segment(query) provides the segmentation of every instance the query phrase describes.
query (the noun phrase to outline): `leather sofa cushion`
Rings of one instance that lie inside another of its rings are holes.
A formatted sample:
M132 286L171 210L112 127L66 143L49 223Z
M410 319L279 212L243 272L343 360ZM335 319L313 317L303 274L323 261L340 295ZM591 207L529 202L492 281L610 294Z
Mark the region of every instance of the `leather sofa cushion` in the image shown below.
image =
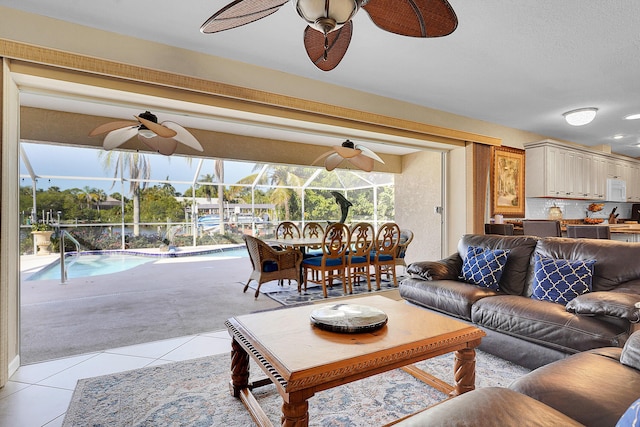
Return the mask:
M627 409L638 397L640 389L640 371L621 364L617 358L604 357L597 353L589 351L573 355L567 358L539 368L513 382L508 388L527 395L551 407L588 426L614 426ZM620 354L622 349L615 349Z
M565 306L556 303L509 295L500 295L480 299L472 307L471 320L479 326L494 330L532 342L568 353L572 353L588 350L599 347L621 347L628 337L628 332L623 322L605 322L595 317L575 315L566 311Z
M593 292L578 296L569 302L566 306L567 311L581 315L593 315L610 316L625 319L633 323L638 323L640 320L640 309L636 308L635 304L640 302L640 295L623 293L609 291L607 292Z
M473 246L492 249L510 249L509 255L502 274L499 287L502 292L513 295L522 295L526 289L527 281L529 273L532 255L538 241L537 237L527 236L512 236L468 234L463 236L458 245L458 254L463 260L466 255L469 246Z
M413 278L402 280L399 289L402 298L415 304L459 318L469 321L471 320L471 307L477 301L485 297L498 295L497 291L453 280L444 280L430 281Z
M640 265L637 261L640 257L640 246L636 243L631 243L602 239L545 238L538 241L535 252L543 256L558 259L583 260L596 260L592 284L592 292L614 290L618 285L640 277ZM528 295L532 294L529 289Z
M396 427L416 427L473 426L494 427L517 426L539 427L578 426L582 425L563 414L525 395L510 390L506 388L488 387L475 390L445 401L395 424Z

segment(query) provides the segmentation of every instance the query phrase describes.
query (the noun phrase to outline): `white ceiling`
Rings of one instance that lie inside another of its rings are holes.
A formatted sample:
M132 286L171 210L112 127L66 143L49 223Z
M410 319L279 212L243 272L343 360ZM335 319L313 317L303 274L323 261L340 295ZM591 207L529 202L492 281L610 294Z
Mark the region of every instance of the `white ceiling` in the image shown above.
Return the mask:
M202 23L230 0L194 0L179 2L167 0L103 0L96 2L81 0L0 0L1 5L110 31L274 69L507 126L588 145L610 144L614 152L635 157L640 156L640 120L623 120L625 115L640 112L640 0L449 0L459 19L458 29L448 37L433 39L416 39L390 34L376 27L362 9L355 18L353 38L345 57L335 70L323 73L309 61L302 43L304 24L290 3L262 20L218 34L205 35L198 32ZM588 106L600 108L595 121L583 127L571 127L564 122L562 112ZM619 140L612 139L617 133L625 136Z

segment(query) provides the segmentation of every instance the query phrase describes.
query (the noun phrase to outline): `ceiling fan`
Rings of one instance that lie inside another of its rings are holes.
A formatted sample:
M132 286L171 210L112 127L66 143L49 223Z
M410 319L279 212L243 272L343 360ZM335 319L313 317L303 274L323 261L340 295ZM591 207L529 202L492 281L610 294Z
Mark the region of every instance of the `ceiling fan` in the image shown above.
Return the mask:
M111 150L123 144L130 139L137 135L139 140L154 151L167 156L173 154L177 147L178 142L182 143L198 151L202 152L203 148L194 136L181 126L173 122L165 121L159 124L156 116L147 110L135 117L138 121L117 121L104 124L97 127L90 132L88 136L96 136L107 132L103 144L104 150Z
M358 168L364 171L369 172L373 170L374 160L376 160L384 164L384 162L376 153L360 144L355 144L351 141L347 139L341 146L332 146L332 150L325 153L320 156L311 163L313 165L325 158L324 165L327 171L333 171L344 159Z
M457 17L447 0L292 0L297 12L308 24L303 36L304 44L310 59L320 70L329 71L336 67L345 55L351 39L353 29L352 18L361 7L366 10L374 23L383 30L401 35L415 37L439 37L451 34L457 27ZM274 13L289 0L235 0L212 15L201 27L201 32L208 34L238 27L258 20Z

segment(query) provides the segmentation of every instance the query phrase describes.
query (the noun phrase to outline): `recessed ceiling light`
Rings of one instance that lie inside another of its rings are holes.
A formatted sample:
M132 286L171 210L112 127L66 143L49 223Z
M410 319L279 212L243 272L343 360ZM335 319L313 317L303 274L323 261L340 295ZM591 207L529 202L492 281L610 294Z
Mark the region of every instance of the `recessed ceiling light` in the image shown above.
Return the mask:
M640 119L640 113L634 113L636 114L632 114L625 116L626 121L627 120L635 120Z
M563 115L568 124L575 126L580 126L585 125L591 122L595 117L598 109L593 107L588 107L574 110L566 112Z
M615 136L614 134L613 139L617 139L616 140L624 138L624 135L618 134L616 135Z

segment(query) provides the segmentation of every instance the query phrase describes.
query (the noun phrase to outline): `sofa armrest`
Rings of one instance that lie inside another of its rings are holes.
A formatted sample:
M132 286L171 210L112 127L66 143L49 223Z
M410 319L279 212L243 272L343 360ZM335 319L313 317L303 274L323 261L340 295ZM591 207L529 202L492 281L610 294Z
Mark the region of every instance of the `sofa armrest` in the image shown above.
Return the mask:
M580 295L569 302L566 306L566 311L580 315L590 315L594 316L599 315L617 317L627 320L632 323L636 323L640 322L640 309L636 307L636 303L640 302L640 295L628 293L605 291L587 293Z
M407 269L407 273L413 277L425 280L458 280L461 273L462 265L462 258L456 253L446 258L438 261L424 261L411 263Z

